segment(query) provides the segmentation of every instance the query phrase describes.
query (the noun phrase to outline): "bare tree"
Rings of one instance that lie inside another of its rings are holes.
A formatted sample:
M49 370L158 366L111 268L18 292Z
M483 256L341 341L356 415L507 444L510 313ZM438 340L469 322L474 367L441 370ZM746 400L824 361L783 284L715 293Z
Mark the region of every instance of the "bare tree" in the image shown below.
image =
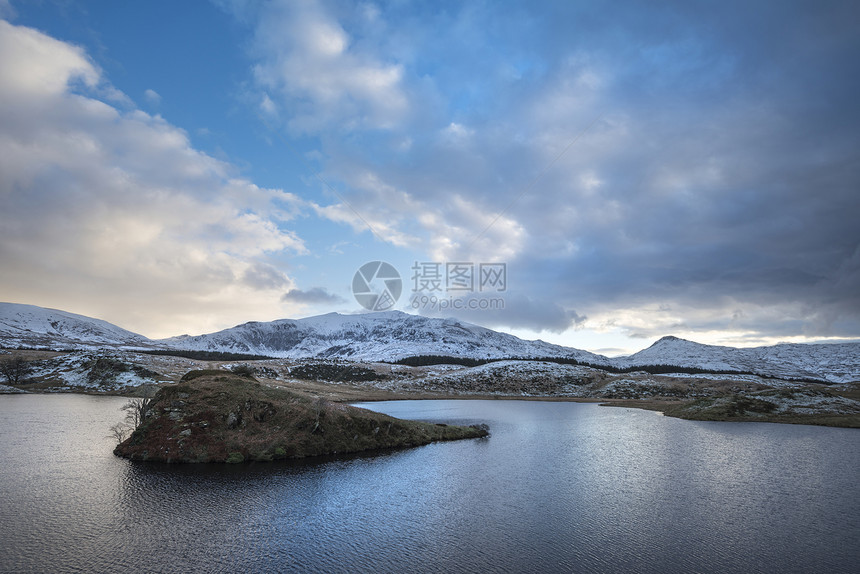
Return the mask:
M111 435L116 441L118 444L123 442L127 437L130 431L129 427L126 423L120 422L122 423L117 423L111 427L110 426Z
M140 426L145 419L151 401L151 397L143 397L131 399L122 407L122 410L126 411L126 421L131 428L135 429Z
M29 363L18 356L4 359L0 362L0 374L2 374L10 385L16 385L22 382L25 377L29 374L31 368Z
M112 426L110 429L112 437L116 439L118 443L122 442L135 430L143 423L153 400L154 391L150 386L144 389L143 397L132 398L121 407L121 410L125 411L125 420Z

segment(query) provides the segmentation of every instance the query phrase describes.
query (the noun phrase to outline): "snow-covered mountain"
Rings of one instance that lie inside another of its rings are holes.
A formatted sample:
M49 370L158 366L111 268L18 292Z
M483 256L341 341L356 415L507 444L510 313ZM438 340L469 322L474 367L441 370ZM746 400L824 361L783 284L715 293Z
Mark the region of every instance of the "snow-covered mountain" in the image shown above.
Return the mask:
M63 311L30 305L0 302L0 344L6 348L23 347L55 349L74 348L123 347L136 348L152 346L152 342L147 338L121 328L105 321Z
M390 361L417 355L440 355L475 358L533 357L566 357L586 362L604 365L609 363L609 359L603 356L576 349L551 344L541 341L525 341L514 336L456 320L424 317L395 311L354 315L329 314L297 320L280 320L266 323L250 322L212 334L196 336L183 336L160 340L155 343L177 349L244 353L289 358L340 358L369 361Z
M770 346L747 348L739 348L701 344L667 335L646 349L632 355L613 359L613 365L620 367L643 365L668 365L697 368L712 371L740 371L775 377L822 379L836 383L860 380L860 343L822 344L792 344L786 343Z
M441 355L472 358L566 358L594 365L619 368L655 365L666 365L720 372L737 371L784 378L825 380L834 383L860 381L860 343L826 344L782 344L768 347L736 348L701 344L673 337L664 337L648 348L629 356L611 359L594 353L539 341L526 341L511 335L452 319L430 318L396 311L355 315L330 314L296 320L285 319L269 322L251 322L210 334L195 336L182 336L153 341L104 321L62 311L20 304L0 303L0 347L16 347L93 349L107 346L117 348L151 348L227 352L296 359L311 358L338 358L362 361L390 361L417 355Z

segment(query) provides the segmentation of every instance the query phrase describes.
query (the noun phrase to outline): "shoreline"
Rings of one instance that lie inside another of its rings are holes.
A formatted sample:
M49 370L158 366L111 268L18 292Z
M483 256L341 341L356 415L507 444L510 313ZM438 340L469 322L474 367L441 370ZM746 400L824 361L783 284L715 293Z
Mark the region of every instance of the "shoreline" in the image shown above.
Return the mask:
M454 394L424 391L406 392L395 392L375 388L371 389L347 383L325 383L314 381L265 381L264 384L287 388L294 391L318 396L325 395L326 400L343 403L412 400L517 400L551 402L595 403L601 406L631 408L660 412L665 416L687 420L726 422L763 422L785 424L803 424L844 428L860 428L860 415L852 414L811 414L807 415L789 414L785 415L773 414L740 414L736 416L719 416L709 412L696 417L681 410L695 403L695 399L681 400L605 398L589 397L483 394L478 393Z
M174 463L241 463L247 461L261 462L373 451L424 445L432 442L482 438L490 434L485 424L467 426L399 419L377 412L265 385L254 379L226 372L192 371L185 380L176 385L164 386L152 398L139 401L124 429L115 427L120 442L113 451L115 455L134 460Z
M421 391L413 392L398 392L358 387L342 383L323 383L311 381L270 381L263 379L260 383L271 388L281 388L311 397L322 397L331 402L345 404L416 400L473 400L555 402L572 402L598 405L604 407L632 408L657 412L665 416L693 421L716 422L754 422L784 424L799 424L840 428L860 428L860 414L811 414L807 415L742 414L734 416L721 416L711 413L696 415L683 412L683 408L692 405L696 400L628 399L584 397L487 394L450 394ZM22 394L52 395L59 394L76 394L94 396L134 397L139 395L139 388L129 392L114 391L98 392L68 388L60 390L35 390L16 393L4 393L9 395Z
M503 362L473 367L442 365L408 367L378 363L327 363L323 361L287 362L276 360L240 362L130 353L105 356L90 353L14 352L32 362L37 370L26 383L0 388L0 394L18 392L34 394L59 394L70 393L103 396L140 397L153 390L176 384L191 370L246 370L264 386L340 403L416 400L514 400L587 403L656 411L668 416L690 420L733 422L766 422L860 428L860 383L840 385L802 384L792 381L766 380L755 377L705 377L638 373L612 374L588 367L538 363Z

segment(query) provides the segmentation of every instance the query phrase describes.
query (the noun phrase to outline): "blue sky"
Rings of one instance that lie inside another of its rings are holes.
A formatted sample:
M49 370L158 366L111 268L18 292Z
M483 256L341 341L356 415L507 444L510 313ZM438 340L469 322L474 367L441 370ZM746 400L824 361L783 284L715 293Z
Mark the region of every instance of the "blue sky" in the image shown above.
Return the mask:
M636 351L666 333L716 344L746 345L859 338L860 332L860 44L854 26L860 11L853 2L404 2L280 1L22 2L0 0L0 263L0 300L48 306L102 318L151 337L209 332L242 322L363 310L352 296L353 275L366 261L389 261L404 279L396 309L455 317L504 331L610 354ZM490 298L503 302L490 309L414 309L413 263L506 263L506 290L418 292L485 307Z

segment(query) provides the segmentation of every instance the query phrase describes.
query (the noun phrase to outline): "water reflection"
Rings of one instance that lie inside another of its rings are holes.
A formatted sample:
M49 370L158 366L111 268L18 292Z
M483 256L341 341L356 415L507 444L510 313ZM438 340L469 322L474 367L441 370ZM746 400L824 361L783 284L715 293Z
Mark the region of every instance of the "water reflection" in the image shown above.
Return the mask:
M106 429L120 418L121 399L70 396L0 397L0 480L9 502L0 505L0 571L231 572L235 571L364 572L682 571L725 572L851 571L859 558L857 546L860 489L854 480L860 457L857 431L781 425L694 423L637 411L578 404L505 401L448 401L377 403L366 406L402 417L458 423L487 422L493 435L488 439L433 444L421 448L313 461L240 465L172 465L133 463L113 457Z

